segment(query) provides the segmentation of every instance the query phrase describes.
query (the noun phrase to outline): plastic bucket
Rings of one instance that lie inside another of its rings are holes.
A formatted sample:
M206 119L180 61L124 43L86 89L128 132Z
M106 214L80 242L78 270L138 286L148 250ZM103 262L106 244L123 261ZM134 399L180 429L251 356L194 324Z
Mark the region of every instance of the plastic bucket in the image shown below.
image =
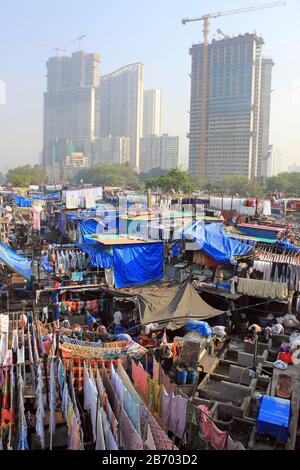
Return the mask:
M186 384L194 385L196 381L197 375L197 373L195 369L191 368L188 369L187 380Z
M179 368L177 370L177 384L180 385L185 385L187 382L187 378L188 374L187 370Z

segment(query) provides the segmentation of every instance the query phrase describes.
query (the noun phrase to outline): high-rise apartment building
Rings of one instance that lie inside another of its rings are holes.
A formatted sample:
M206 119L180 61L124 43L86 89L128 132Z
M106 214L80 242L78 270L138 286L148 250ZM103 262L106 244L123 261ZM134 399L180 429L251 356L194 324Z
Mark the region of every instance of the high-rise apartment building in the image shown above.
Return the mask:
M219 180L228 175L237 175L252 178L262 176L264 171L263 162L269 147L269 129L272 61L263 59L262 55L263 39L253 34L247 34L212 42L208 47L208 68L207 77L204 73L203 61L204 44L193 45L190 51L192 58L190 122L189 170L190 174L213 180ZM206 118L205 123L201 122L202 115L203 93L207 93ZM205 145L201 146L201 134L205 140ZM202 125L204 130L202 134Z
M270 161L272 158L272 147L269 143L270 129L270 115L271 105L272 83L272 72L274 64L273 60L270 58L262 58L261 83L261 94L260 111L259 134L259 142L258 155L262 157L258 159L258 176L268 177L270 172L268 169L270 166Z
M71 144L75 152L83 152L85 139L93 139L98 136L100 132L99 69L100 57L96 54L89 54L82 51L74 53L69 57L54 57L49 59L47 63L47 90L44 96L44 137L43 160L45 169L63 163L68 151L66 147Z
M168 171L178 167L179 151L179 137L175 137L164 134L161 136L150 136L141 138L140 143L140 163L142 172L146 173L153 169L159 168Z
M130 138L126 137L101 137L96 139L95 138L94 147L95 145L94 156L94 164L124 164L129 163L130 159Z
M139 171L140 167L139 158L139 147L143 129L143 108L144 86L144 66L140 63L136 63L124 67L108 75L101 77L100 96L101 94L101 137L130 137L130 163L135 170Z
M161 94L160 90L154 89L144 91L144 99L143 122L143 137L154 136L152 135L161 136Z

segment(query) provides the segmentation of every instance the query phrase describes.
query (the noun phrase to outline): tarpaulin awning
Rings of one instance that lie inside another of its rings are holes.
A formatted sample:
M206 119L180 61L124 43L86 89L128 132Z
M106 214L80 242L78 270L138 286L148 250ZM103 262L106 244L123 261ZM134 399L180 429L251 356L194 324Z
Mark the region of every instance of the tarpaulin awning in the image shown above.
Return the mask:
M113 248L115 286L118 288L123 288L140 285L148 284L161 279L163 276L164 254L164 243L155 243L153 244L147 244L127 246L118 246Z
M97 242L90 238L90 236L96 234L97 232L98 221L94 219L93 219L88 220L83 222L80 222L80 228L83 240L84 243L89 244L97 244L95 243Z
M102 245L96 244L98 245L79 245L83 252L89 256L90 263L90 267L94 269L111 269L113 266L113 256Z
M157 323L161 326L163 325L172 330L176 330L187 324L196 320L207 320L221 315L225 312L216 309L205 302L197 292L189 280L182 284L172 284L159 286L155 285L118 291L118 294L127 298L131 297L135 297L139 304L140 321L143 326L150 323Z
M30 280L32 276L32 264L31 260L18 254L12 250L8 247L0 243L0 260L13 270L18 273L26 279Z
M221 225L216 223L207 225L200 223L201 224L196 224L191 228L185 232L185 238L192 238L198 245L200 250L202 250L208 257L221 264L236 264L236 258L241 258L248 255L251 251L252 247L239 242L239 241L230 238Z
M25 199L23 196L15 196L15 203L17 206L18 207L24 208L28 208L32 207L32 200Z

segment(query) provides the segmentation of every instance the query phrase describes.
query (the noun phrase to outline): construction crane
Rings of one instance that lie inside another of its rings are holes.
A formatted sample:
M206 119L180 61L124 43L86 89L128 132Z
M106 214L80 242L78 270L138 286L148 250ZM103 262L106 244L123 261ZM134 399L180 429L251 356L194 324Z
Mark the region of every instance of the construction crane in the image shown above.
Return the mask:
M58 53L61 52L69 52L65 49L61 48L50 45L40 44L36 44L36 46L38 46L54 50L56 51L56 58L58 58Z
M81 41L86 37L88 36L85 34L83 35L78 37L68 43L68 45L72 44L78 41L78 50L81 51Z
M222 31L221 29L217 29L217 33L225 39L229 39L230 37L230 35Z
M205 170L206 130L207 108L208 84L208 56L209 34L209 23L211 19L215 19L221 17L267 9L286 5L285 0L280 2L275 2L246 8L224 11L222 11L204 15L196 18L186 18L181 21L183 25L193 22L203 21L204 25L203 32L204 43L203 58L203 79L202 102L201 114L200 145L200 177L205 178Z

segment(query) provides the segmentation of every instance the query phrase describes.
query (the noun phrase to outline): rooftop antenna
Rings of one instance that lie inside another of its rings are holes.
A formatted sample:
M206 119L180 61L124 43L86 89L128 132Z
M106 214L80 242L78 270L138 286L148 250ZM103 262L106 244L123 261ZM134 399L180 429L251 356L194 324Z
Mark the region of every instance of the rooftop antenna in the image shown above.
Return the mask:
M84 38L88 36L85 34L83 35L78 37L69 42L68 45L72 44L78 41L78 49L80 53L81 50L81 43Z

